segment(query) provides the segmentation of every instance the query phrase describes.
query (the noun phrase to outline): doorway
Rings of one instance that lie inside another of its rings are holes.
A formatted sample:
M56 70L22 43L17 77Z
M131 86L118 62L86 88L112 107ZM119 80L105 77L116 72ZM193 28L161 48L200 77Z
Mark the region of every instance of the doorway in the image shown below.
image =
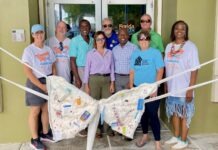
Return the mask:
M56 23L61 20L67 23L69 28L68 36L71 38L79 34L79 21L82 19L86 19L90 22L91 26L91 33L95 33L93 32L100 30L102 25L101 22L103 18L108 17L113 18L114 28L116 32L121 27L127 27L130 35L140 29L140 18L142 14L147 13L151 15L152 19L154 18L154 5L153 0L119 0L121 1L113 0L47 0L47 8L46 6L47 14L47 33L48 37L54 36L55 26Z

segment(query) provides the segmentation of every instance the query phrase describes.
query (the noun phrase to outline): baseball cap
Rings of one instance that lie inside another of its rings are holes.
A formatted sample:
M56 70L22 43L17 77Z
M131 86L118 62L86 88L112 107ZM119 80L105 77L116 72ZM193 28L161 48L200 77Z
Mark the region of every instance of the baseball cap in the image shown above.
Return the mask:
M39 31L44 31L44 26L40 24L36 24L34 25L33 25L31 29L31 33L35 33Z

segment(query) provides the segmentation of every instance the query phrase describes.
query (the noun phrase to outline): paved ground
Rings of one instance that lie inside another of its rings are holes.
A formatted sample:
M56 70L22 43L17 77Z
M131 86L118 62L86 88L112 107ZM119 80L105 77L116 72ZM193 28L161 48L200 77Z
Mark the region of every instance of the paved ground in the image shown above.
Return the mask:
M210 134L208 135L193 135L189 137L189 144L188 148L185 149L188 150L218 150L218 134ZM150 140L144 147L140 149L135 146L136 139L143 134L139 131L137 131L135 137L133 141L127 141L123 140L122 136L116 135L115 137L111 137L109 138L111 146L111 150L138 150L136 149L142 150L143 149L151 150L155 150L153 136L150 132ZM61 141L57 143L52 144L48 143L44 143L48 146L48 150L85 150L86 148L86 138L82 138L78 137L77 138L66 140ZM28 142L23 143L4 144L0 144L0 150L31 150L31 149ZM93 150L110 150L107 137L105 136L101 139L95 139L95 142ZM164 141L168 139L172 136L170 131L162 126L162 130L161 133L163 150L171 150L171 147L168 145L164 145Z

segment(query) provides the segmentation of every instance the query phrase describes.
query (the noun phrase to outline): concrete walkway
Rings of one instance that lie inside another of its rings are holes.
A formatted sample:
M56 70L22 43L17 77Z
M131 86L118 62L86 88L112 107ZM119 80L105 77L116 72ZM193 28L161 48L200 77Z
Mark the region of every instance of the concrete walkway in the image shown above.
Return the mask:
M133 141L125 141L122 136L117 135L113 137L109 137L110 142L111 146L111 150L135 150L139 149L140 150L144 149L151 150L155 150L154 141L153 136L151 132L149 132L150 138L149 142L143 147L138 149L135 145L136 140L142 135L141 131L137 131L136 133ZM191 135L189 138L189 146L185 149L188 150L217 150L218 148L218 134L209 134L207 135ZM44 143L48 146L48 150L85 150L86 148L86 138L77 137L73 139L64 140L56 143ZM0 145L0 150L32 150L29 146L29 142L25 142L23 143L1 144ZM93 150L110 150L107 137L105 136L101 139L95 139L95 142ZM163 149L164 150L171 150L171 146L169 145L165 145L164 142L172 136L171 132L167 129L163 127L162 126L161 136L162 140L161 141Z

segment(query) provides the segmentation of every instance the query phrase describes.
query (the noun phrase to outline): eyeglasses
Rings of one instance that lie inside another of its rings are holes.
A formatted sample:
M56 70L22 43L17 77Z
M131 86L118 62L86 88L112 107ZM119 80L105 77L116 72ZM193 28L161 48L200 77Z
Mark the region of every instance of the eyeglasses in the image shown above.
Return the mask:
M63 42L60 42L59 44L59 48L62 52L64 48L63 46Z
M105 28L108 28L106 27L112 28L112 24L107 24L109 25L106 24L102 26Z
M105 38L96 38L96 42L102 41L101 42L105 41Z
M147 20L142 20L139 22L144 23L150 23L152 21L149 19Z
M138 41L149 41L149 39L145 38L142 38L138 39Z

